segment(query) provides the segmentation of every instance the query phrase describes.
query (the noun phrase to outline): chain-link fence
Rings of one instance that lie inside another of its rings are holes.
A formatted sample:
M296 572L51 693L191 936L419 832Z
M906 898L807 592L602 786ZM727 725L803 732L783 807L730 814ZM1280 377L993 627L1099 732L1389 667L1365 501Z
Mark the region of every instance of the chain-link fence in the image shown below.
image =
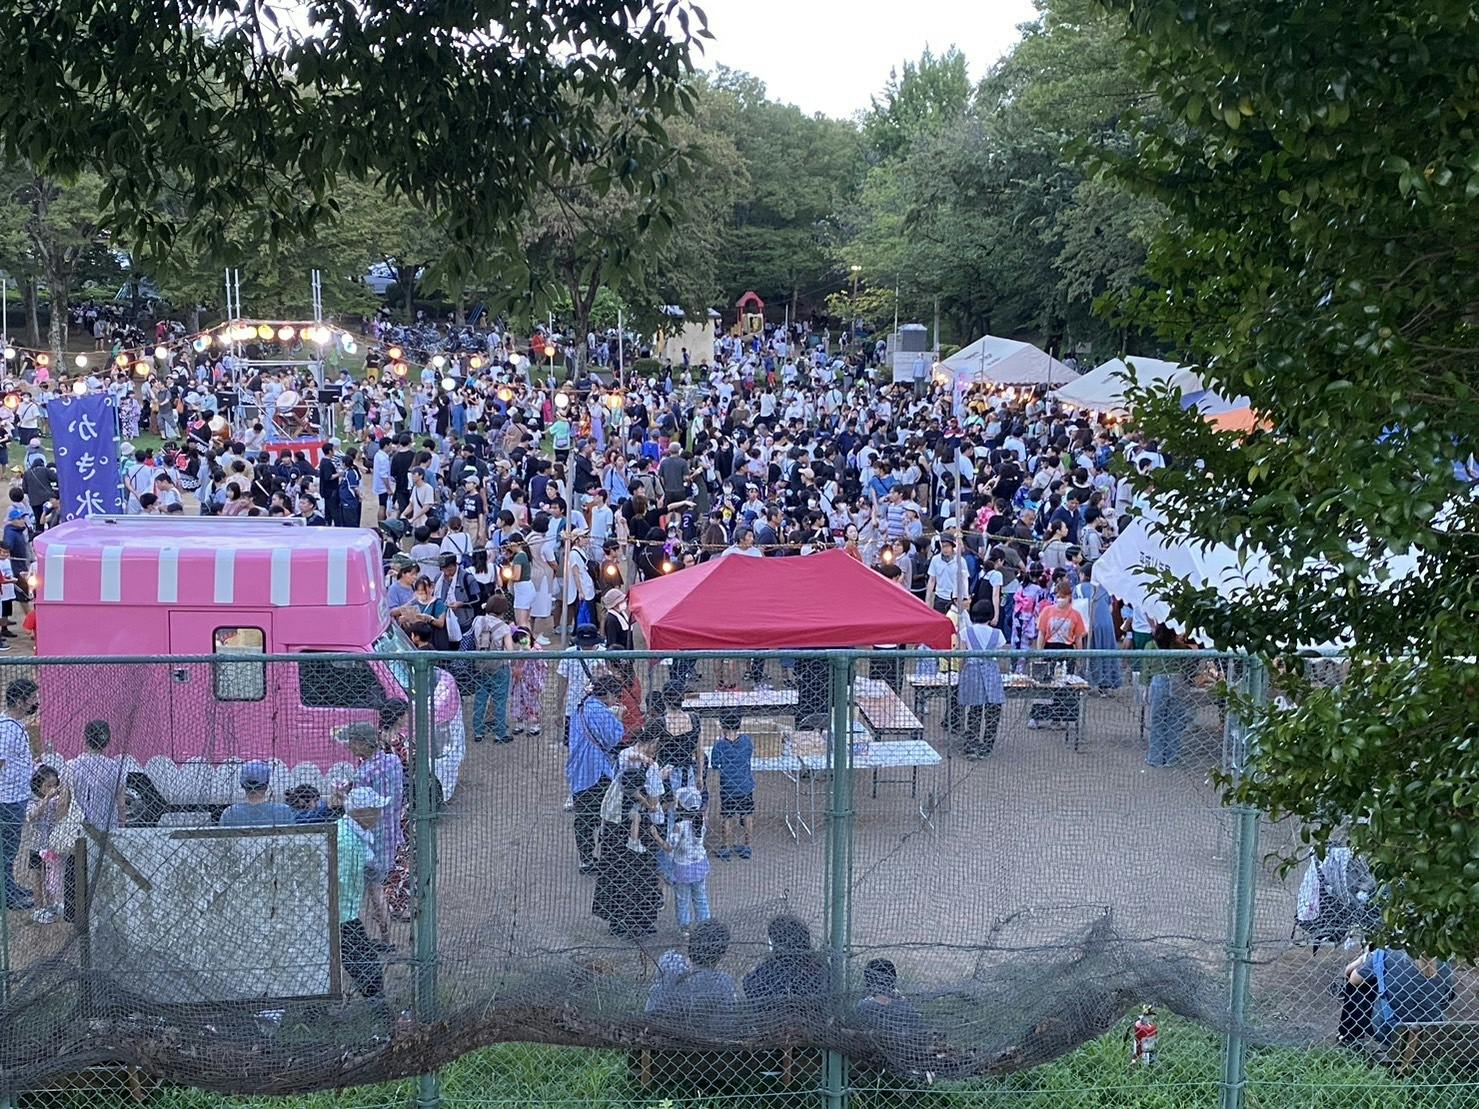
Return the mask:
M0 670L0 803L6 863L0 1061L3 1094L207 1105L219 1094L333 1091L303 1105L678 1104L772 1100L883 1103L918 1097L992 1106L1458 1106L1479 1103L1474 1071L1479 1013L1472 971L1397 952L1363 953L1362 933L1379 910L1380 878L1340 851L1282 877L1272 856L1294 833L1224 804L1217 776L1238 772L1247 738L1234 711L1238 697L1260 695L1259 670L1242 659L1202 652L949 655L888 651L667 657L607 653L268 657L248 620L216 630L210 659L6 663Z

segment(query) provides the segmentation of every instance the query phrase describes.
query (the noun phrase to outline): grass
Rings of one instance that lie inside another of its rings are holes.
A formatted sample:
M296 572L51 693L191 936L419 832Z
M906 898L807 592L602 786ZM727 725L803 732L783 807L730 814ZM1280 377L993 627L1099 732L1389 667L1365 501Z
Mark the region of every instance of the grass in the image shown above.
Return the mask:
M1218 1105L1221 1077L1221 1037L1216 1033L1175 1019L1164 1022L1160 1058L1153 1068L1130 1068L1119 1033L1110 1033L1051 1064L1010 1077L922 1089L854 1074L854 1109L1204 1109ZM667 1068L674 1081L641 1088L630 1076L625 1053L504 1043L465 1056L442 1070L442 1103L449 1108L579 1106L607 1109L662 1106L674 1109L756 1109L818 1105L819 1073L798 1064L796 1079L788 1090L758 1076L729 1084L721 1095L696 1097L682 1070L691 1065L678 1056ZM1270 1048L1250 1052L1246 1104L1249 1109L1466 1109L1479 1104L1479 1078L1435 1065L1403 1080L1346 1052L1330 1049ZM160 1109L396 1109L415 1104L416 1082L412 1080L340 1091L279 1098L228 1097L191 1089L160 1087L147 1101ZM120 1084L95 1083L90 1089L22 1098L19 1104L54 1109L137 1105Z

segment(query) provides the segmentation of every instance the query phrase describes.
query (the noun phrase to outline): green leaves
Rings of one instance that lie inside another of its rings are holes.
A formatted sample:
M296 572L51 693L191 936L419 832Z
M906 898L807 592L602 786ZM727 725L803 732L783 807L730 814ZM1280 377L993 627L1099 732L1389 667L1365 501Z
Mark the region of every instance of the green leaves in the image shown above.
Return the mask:
M1234 603L1207 591L1176 590L1177 618L1227 646L1274 656L1284 708L1255 712L1259 755L1251 776L1236 785L1236 799L1300 819L1313 844L1346 837L1390 885L1389 922L1401 944L1436 954L1479 955L1479 769L1473 629L1479 626L1479 504L1454 476L1478 448L1479 324L1479 166L1471 105L1479 101L1479 72L1471 56L1479 21L1473 4L1413 5L1383 0L1357 6L1290 7L1271 0L1238 7L1186 6L1167 0L1103 0L1131 22L1140 71L1179 123L1145 122L1115 171L1120 180L1167 206L1169 230L1150 249L1147 265L1156 293L1120 299L1125 318L1202 364L1203 381L1227 396L1247 395L1273 430L1230 440L1173 405L1145 405L1140 422L1172 454L1200 465L1156 474L1157 492L1179 532L1194 539L1219 539L1266 556L1270 580ZM1337 644L1349 673L1328 689L1308 679L1296 648ZM1388 572L1391 559L1412 554L1418 565L1403 577Z

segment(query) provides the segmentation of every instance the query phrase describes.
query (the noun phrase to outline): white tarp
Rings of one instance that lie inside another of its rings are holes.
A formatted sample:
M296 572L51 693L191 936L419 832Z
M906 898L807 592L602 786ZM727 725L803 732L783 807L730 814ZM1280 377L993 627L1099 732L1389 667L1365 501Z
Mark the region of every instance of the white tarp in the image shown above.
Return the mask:
M1081 408L1105 412L1123 412L1128 410L1125 395L1132 380L1141 387L1166 383L1186 395L1202 391L1202 384L1196 373L1176 363L1137 356L1112 359L1057 390L1055 395L1059 402Z
M949 373L957 380L1005 385L1051 385L1071 382L1079 376L1076 371L1031 344L988 335L981 338L940 363L940 368Z
M1198 587L1213 586L1221 597L1235 601L1270 581L1271 575L1266 556L1259 551L1242 554L1222 544L1207 546L1165 535L1157 524L1141 517L1131 521L1093 566L1093 580L1114 596L1134 607L1155 623L1166 622L1170 607L1155 589L1154 576L1161 570ZM1390 555L1381 561L1379 574L1374 567L1368 581L1399 582L1417 568L1419 552L1413 547L1407 553ZM1308 648L1341 644L1305 644ZM1352 553L1358 553L1358 544L1351 544Z

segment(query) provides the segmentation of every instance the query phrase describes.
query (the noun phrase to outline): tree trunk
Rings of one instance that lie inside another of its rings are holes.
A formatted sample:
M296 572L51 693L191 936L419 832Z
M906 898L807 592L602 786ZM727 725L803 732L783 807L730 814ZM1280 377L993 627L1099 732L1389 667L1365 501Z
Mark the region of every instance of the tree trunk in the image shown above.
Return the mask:
M27 276L23 283L23 294L25 305L27 340L31 346L39 346L41 342L41 333L39 323L39 312L36 280L34 276Z
M417 267L413 265L407 266L397 265L395 269L397 280L403 290L407 322L414 322L415 309L414 305L416 280L415 275Z
M193 302L187 311L187 329L191 332L197 332L201 330L200 321L200 307L198 302Z
M52 358L52 374L55 381L67 370L64 351L66 338L66 324L68 312L68 280L65 274L49 271L47 275L50 297L50 316L48 330L48 344Z
M465 291L459 289L454 300L454 325L459 328L466 326L466 298Z

